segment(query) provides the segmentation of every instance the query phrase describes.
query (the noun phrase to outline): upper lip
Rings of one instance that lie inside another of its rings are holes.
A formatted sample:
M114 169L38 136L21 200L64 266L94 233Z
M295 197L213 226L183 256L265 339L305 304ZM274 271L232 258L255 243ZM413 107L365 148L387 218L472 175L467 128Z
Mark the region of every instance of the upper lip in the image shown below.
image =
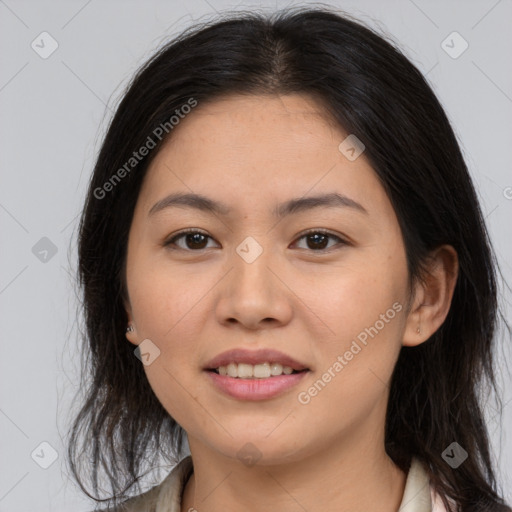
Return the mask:
M289 366L294 370L299 371L308 369L305 365L301 363L289 356L279 351L271 349L248 350L246 349L232 349L219 354L207 363L204 369L209 370L217 369L221 366L226 366L230 363L243 363L255 365L267 362L270 363L279 363L284 366Z

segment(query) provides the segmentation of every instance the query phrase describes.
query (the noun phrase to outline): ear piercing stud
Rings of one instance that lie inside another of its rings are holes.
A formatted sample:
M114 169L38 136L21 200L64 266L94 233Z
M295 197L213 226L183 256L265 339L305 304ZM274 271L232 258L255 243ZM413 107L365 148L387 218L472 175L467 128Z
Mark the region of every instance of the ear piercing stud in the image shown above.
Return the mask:
M133 332L134 330L133 326L130 324L129 324L126 330L126 332Z

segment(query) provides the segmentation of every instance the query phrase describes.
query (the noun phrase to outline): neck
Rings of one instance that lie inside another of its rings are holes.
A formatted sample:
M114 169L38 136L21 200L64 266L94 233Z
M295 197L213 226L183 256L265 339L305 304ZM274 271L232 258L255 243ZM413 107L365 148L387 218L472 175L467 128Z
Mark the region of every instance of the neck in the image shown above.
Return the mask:
M385 452L383 442L368 443L368 437L359 432L360 436L326 446L324 450L317 451L300 459L285 463L269 461L246 467L242 461L228 457L208 449L195 439L189 438L189 444L194 465L194 472L185 487L181 508L182 512L192 510L214 512L229 510L243 510L256 511L274 509L283 512L296 512L303 509L309 512L331 511L344 512L363 511L395 512L400 506L405 486L406 476L393 462Z

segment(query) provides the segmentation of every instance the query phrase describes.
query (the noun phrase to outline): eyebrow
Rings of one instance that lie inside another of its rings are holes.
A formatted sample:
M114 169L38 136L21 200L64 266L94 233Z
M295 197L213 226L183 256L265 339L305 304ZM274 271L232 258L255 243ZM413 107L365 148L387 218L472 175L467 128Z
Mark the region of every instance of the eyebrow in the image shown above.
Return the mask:
M321 207L333 208L348 207L368 215L368 212L361 204L346 196L338 193L329 193L327 194L291 199L278 205L273 209L272 213L275 217L282 218L289 215L298 213ZM158 212L170 207L181 207L192 208L206 212L225 216L231 214L233 209L226 205L201 194L191 193L173 193L155 203L148 213L148 216L152 216Z

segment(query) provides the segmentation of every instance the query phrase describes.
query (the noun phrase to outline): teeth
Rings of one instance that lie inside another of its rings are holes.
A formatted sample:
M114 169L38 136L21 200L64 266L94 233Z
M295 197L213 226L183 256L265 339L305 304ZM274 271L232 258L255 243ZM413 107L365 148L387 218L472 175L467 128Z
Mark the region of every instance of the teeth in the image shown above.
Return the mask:
M253 366L249 364L245 364L242 363L238 364L238 375L236 375L240 378L252 378L253 376Z
M227 367L227 375L231 377L238 377L238 365L234 363L230 363Z
M283 366L279 363L272 363L270 366L270 371L272 376L281 375L283 372Z
M270 365L269 363L264 363L262 364L254 365L253 374L254 378L267 378L271 376L271 372Z
M220 375L236 378L252 379L253 378L268 378L272 376L278 376L283 374L288 375L292 374L293 370L290 366L284 366L279 363L270 363L266 362L254 365L243 363L230 363L226 366L222 366L216 369Z

